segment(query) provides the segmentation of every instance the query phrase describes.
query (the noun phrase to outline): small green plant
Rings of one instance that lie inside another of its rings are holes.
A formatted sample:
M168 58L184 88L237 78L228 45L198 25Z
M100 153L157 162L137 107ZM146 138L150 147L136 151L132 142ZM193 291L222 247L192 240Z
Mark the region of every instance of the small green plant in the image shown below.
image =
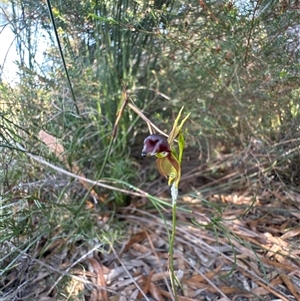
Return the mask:
M181 176L181 167L184 145L184 136L181 130L185 122L190 115L190 113L183 119L179 125L178 124L184 107L182 107L178 114L168 138L161 135L153 134L149 136L144 140L144 144L142 152L142 157L151 156L157 156L156 164L161 175L162 175L168 178L168 185L171 185L172 209L172 230L169 247L169 266L171 283L175 299L176 300L178 299L175 285L176 282L180 284L174 272L174 265L173 261L176 226L176 207L178 195L178 188ZM174 146L174 141L178 136L178 154Z

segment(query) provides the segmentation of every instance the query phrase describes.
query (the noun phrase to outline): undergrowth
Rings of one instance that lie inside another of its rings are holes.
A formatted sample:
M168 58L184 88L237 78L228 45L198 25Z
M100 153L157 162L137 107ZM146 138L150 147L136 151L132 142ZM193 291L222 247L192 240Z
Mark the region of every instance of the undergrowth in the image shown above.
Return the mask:
M299 171L299 40L296 33L299 19L297 3L254 2L245 6L229 2L193 1L188 4L178 1L99 1L84 1L77 4L66 2L22 0L1 3L2 28L12 27L18 56L18 81L9 83L6 76L5 61L1 62L0 101L0 252L1 300L109 300L122 295L132 299L173 299L169 280L165 274L171 216L168 182L158 175L153 164L141 159L142 144L151 126L165 135L183 104L191 114L185 133L187 145L182 164L182 176L179 192L177 236L175 240L175 268L182 285L177 287L179 298L184 295L191 300L205 298L230 300L234 296L251 300L271 299L296 300L299 295L299 276L295 271L299 258ZM37 59L43 35L48 45L41 62Z

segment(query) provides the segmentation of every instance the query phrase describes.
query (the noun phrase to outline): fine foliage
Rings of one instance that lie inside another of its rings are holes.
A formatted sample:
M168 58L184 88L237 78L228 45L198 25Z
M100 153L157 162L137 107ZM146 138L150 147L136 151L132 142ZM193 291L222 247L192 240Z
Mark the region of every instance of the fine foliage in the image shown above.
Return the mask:
M299 143L300 117L299 112L300 82L299 1L254 1L108 0L66 1L6 0L0 2L0 59L0 252L4 254L0 266L0 300L111 300L123 291L116 280L109 282L116 266L124 268L120 278L131 277L132 295L124 289L124 296L135 300L173 298L170 280L165 272L167 251L174 243L174 272L181 285L172 285L177 298L229 300L251 295L252 300L299 298L299 278L295 270L299 263L298 241L299 209ZM131 258L136 250L140 256L146 250L155 256L138 271L130 268L141 265ZM168 184L172 184L178 193L177 214L172 208ZM157 157L157 168L140 156L144 140L143 155L162 153ZM152 149L158 138L166 148ZM182 262L182 254L191 254L191 262ZM245 253L253 261L245 269ZM189 113L180 121L181 109ZM169 139L165 138L174 122ZM12 43L6 41L10 34ZM151 264L151 270L144 267Z

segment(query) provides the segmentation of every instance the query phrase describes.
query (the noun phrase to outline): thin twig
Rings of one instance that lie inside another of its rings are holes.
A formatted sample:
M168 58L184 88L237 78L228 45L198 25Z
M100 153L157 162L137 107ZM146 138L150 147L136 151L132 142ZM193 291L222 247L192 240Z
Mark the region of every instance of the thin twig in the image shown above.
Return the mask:
M150 195L146 192L138 188L131 185L130 187L138 192L127 190L113 186L105 184L99 181L90 180L90 179L80 176L66 170L46 161L45 159L39 156L34 155L30 153L23 147L18 143L16 145L18 149L26 153L29 157L38 162L49 167L54 170L78 180L87 182L87 183L107 189L114 191L117 191L122 193L136 196L141 197L147 197L147 199Z

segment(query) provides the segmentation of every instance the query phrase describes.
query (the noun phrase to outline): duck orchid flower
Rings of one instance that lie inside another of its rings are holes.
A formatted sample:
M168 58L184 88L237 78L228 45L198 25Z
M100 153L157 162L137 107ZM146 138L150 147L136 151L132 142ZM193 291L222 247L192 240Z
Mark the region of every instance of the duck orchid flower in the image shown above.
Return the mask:
M184 145L184 138L181 132L181 129L185 121L186 121L190 114L185 117L179 125L178 124L183 108L182 107L174 123L172 130L169 135L168 139L162 135L154 134L150 135L145 138L141 155L144 157L153 156L157 156L156 164L159 171L161 175L168 178L168 185L171 185L175 183L175 188L178 189L178 187L181 175L181 164L182 156ZM179 151L179 156L173 147L173 141L178 137Z

